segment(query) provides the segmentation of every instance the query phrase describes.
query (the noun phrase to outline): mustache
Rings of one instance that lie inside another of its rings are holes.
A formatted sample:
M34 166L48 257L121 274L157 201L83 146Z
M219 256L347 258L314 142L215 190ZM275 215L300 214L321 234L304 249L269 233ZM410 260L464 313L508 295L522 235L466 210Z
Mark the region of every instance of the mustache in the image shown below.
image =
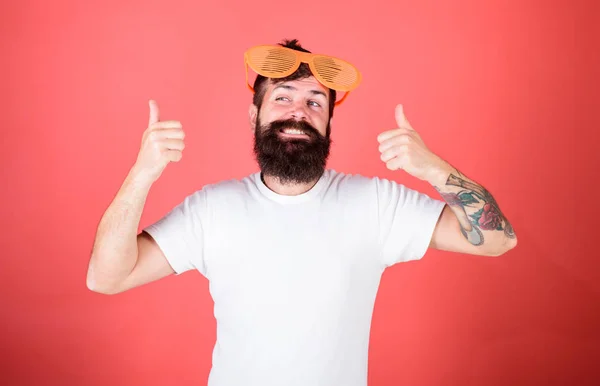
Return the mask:
M292 119L285 120L279 120L271 122L268 126L266 132L274 134L279 131L285 128L297 129L303 131L307 135L312 138L319 138L323 137L314 127L305 121L299 121Z

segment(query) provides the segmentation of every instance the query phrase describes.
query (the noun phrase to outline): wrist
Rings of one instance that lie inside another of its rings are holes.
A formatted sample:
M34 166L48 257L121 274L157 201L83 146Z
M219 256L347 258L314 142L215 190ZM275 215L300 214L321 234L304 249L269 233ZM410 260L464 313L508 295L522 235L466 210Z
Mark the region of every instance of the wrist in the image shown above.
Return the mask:
M126 180L131 184L139 188L150 188L154 182L154 179L149 176L148 173L145 173L134 165L129 171Z
M454 168L448 163L442 160L441 159L439 165L433 169L427 181L436 188L440 188L445 185L450 175L455 172L455 168Z

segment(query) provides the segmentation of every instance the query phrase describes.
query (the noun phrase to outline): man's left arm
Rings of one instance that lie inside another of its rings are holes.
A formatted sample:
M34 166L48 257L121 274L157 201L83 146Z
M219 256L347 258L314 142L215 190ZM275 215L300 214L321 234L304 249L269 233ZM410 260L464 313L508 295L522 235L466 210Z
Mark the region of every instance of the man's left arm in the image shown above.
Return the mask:
M444 208L436 226L429 247L441 250L488 256L499 256L516 246L517 240L513 228L502 212L497 202L487 189L464 175L450 164L429 150L404 115L402 104L396 107L396 120L398 128L384 132L378 136L381 158L390 170L404 170L415 177L428 182L439 192L442 198L448 205Z

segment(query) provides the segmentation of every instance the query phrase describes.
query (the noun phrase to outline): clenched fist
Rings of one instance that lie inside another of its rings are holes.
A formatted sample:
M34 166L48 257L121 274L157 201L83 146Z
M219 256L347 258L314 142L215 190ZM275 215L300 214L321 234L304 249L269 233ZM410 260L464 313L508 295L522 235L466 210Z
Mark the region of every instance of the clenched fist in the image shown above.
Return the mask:
M145 131L142 138L140 150L135 164L133 168L138 177L150 183L154 182L158 179L169 162L178 162L182 157L182 152L184 148L184 139L185 135L180 121L160 121L158 105L154 100L149 100L149 106L150 110L148 127Z

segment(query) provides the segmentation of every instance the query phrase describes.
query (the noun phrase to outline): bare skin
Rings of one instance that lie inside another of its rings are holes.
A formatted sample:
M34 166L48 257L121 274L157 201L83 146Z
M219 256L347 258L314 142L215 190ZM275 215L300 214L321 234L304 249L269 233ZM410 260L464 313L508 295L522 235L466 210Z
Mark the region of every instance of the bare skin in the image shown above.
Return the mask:
M378 138L382 160L390 170L402 170L415 177L428 182L437 190L448 205L444 210L434 232L430 247L443 250L490 256L498 256L515 247L517 241L513 228L501 211L498 204L490 192L479 184L465 176L447 162L428 149L418 133L411 125L404 114L402 104L396 107L396 121L398 128L381 133Z
M156 102L149 101L150 113L148 126L143 135L138 157L117 194L104 214L99 224L96 235L88 268L88 272L86 280L88 288L93 291L106 294L115 294L164 277L174 273L161 250L150 236L144 233L138 234L139 223L147 196L152 185L159 177L170 162L181 161L185 135L179 121L159 121L159 111Z

